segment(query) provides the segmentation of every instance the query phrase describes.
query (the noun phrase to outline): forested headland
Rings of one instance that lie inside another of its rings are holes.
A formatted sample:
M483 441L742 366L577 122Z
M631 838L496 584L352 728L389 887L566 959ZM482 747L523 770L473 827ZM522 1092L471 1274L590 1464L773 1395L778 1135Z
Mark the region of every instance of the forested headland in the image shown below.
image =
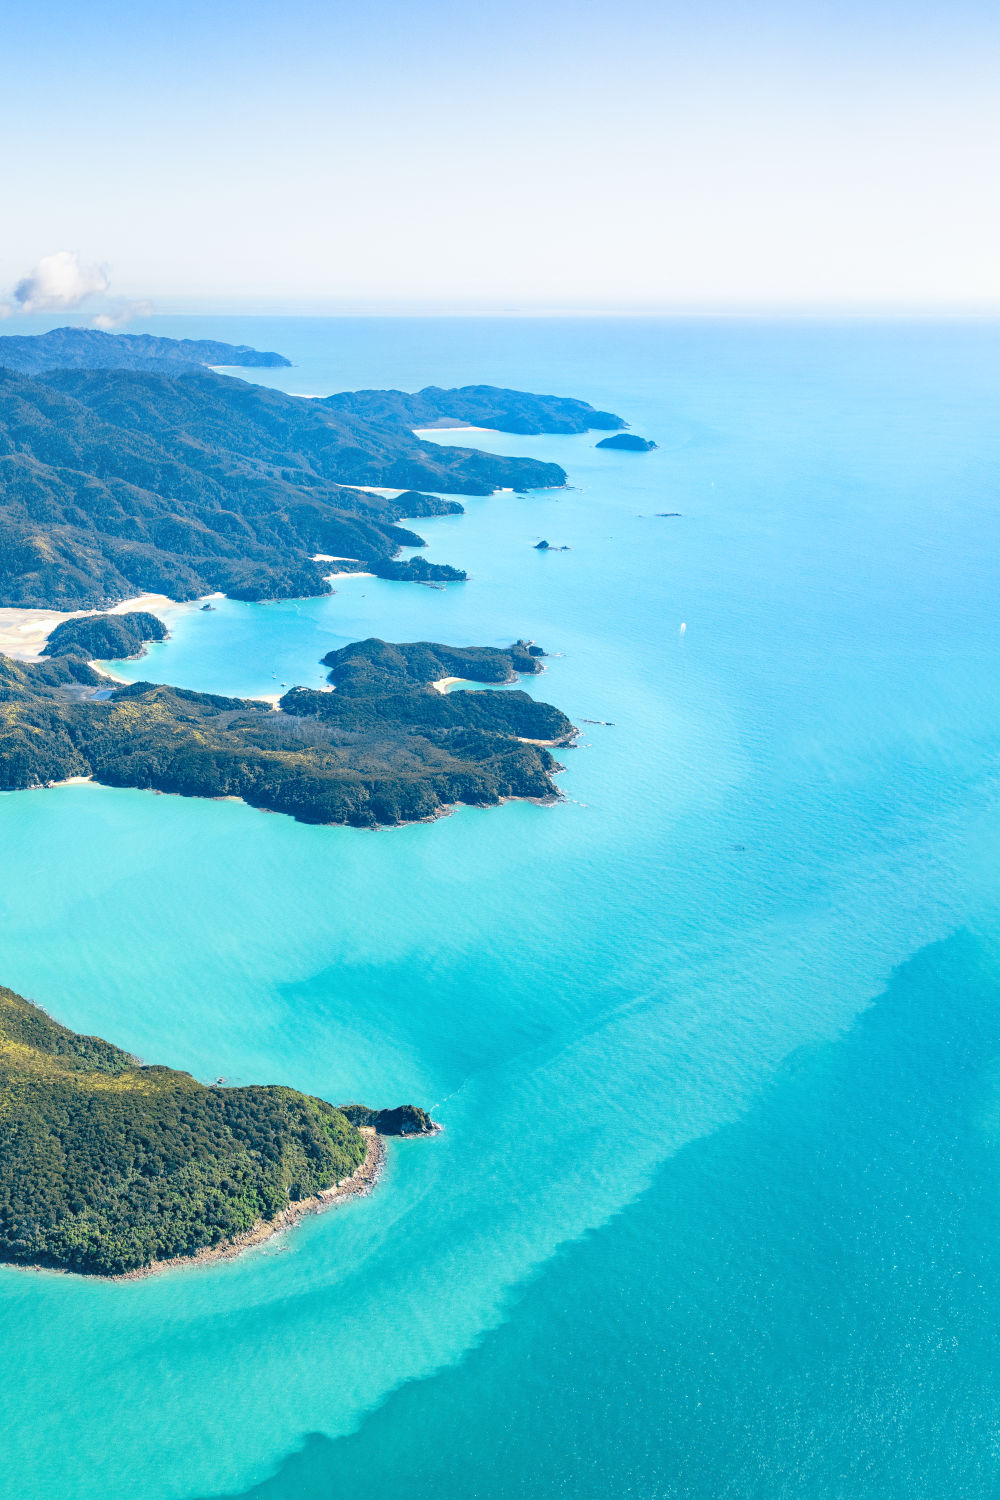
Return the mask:
M150 1265L222 1247L352 1176L365 1162L367 1142L358 1124L389 1134L424 1133L435 1128L426 1113L411 1104L381 1111L351 1104L358 1123L327 1102L285 1086L207 1087L185 1072L145 1064L102 1038L77 1034L13 991L0 986L0 1261L109 1276L139 1271Z
M70 655L81 656L88 660L119 660L141 656L147 641L163 641L167 635L166 627L158 617L148 612L135 610L121 613L78 616L62 622L52 631L47 640L44 654L50 657Z
M486 807L508 798L554 798L556 763L545 743L566 743L576 731L563 713L519 690L439 692L432 683L450 674L503 683L540 667L535 647L451 648L430 643L392 644L373 639L355 644L324 658L338 687L331 693L295 687L282 697L278 712L259 700L230 698L141 681L111 689L81 655L62 655L33 664L0 657L0 789L14 790L87 775L105 784L204 797L238 797L256 807L289 814L300 821L374 827L427 819L456 802Z

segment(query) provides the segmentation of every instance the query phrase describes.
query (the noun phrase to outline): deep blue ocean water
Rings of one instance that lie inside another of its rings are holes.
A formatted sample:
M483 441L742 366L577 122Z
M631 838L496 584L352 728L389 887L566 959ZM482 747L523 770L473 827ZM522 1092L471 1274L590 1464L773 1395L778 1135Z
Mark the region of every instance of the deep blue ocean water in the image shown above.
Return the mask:
M437 1140L396 1144L379 1193L313 1220L236 1261L126 1284L0 1271L2 1493L21 1500L251 1500L535 1500L554 1495L645 1500L946 1500L995 1494L1000 1427L1000 894L997 329L987 325L689 323L645 320L156 319L152 331L229 338L288 353L294 368L254 374L293 392L484 381L580 396L617 411L661 446L648 456L596 451L596 434L573 438L441 435L563 463L571 490L468 500L466 515L418 522L429 557L469 568L470 582L440 591L360 577L339 580L332 598L174 614L170 640L119 671L227 693L322 681L321 655L363 635L488 645L533 636L552 654L529 690L596 724L566 753L560 805L461 811L432 825L376 833L306 827L232 803L197 802L83 785L0 797L2 978L70 1024L206 1078L288 1082L330 1097L427 1104L448 1128ZM537 554L540 536L571 551Z

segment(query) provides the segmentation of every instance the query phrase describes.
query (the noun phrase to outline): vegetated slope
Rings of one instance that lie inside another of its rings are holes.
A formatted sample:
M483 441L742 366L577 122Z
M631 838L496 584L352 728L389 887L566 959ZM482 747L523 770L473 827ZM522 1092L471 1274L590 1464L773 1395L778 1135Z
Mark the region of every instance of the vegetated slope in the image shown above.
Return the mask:
M421 486L452 493L486 494L499 487L522 489L562 485L566 474L556 465L422 442L398 421L384 423L200 369L168 374L133 370L60 370L35 379L0 369L0 604L93 609L147 590L186 600L216 589L241 599L296 597L329 591L315 554L355 559L389 576L454 578L458 571L434 564L388 566L401 546L422 546L421 537L395 524L404 515L455 513L461 505L418 493ZM354 484L406 490L396 500L353 489ZM519 397L523 407L538 399L544 412L552 398Z
M522 740L565 741L574 728L557 709L517 691L441 694L429 685L452 655L449 647L422 646L409 649L441 653L426 662L435 677L422 682L415 669L403 679L379 675L367 683L354 655L354 681L331 693L295 688L283 697L279 713L256 701L222 697L142 682L120 687L100 702L92 694L108 685L79 657L67 656L37 663L19 663L0 656L0 789L18 789L85 774L112 786L147 788L201 797L239 796L254 806L287 813L302 821L371 827L426 819L454 802L488 806L508 797L553 797L555 763L548 749ZM518 670L537 670L537 661L524 646L503 651L486 648L477 657L477 673L506 681ZM362 643L378 661L387 643Z
M211 340L179 340L142 334L113 334L98 330L74 327L61 327L41 335L0 337L0 366L30 374L52 369L87 368L160 368L164 366L215 365L250 367L288 367L291 362L282 355Z
M636 452L647 452L656 449L657 445L654 441L645 439L633 433L617 433L613 436L600 440L595 446L599 449L612 449Z
M147 641L163 641L167 635L166 627L158 617L146 611L130 611L125 613L79 616L63 622L54 629L48 638L44 654L50 657L70 655L82 656L88 660L117 660L141 656Z
M84 404L104 422L162 443L197 467L229 475L282 472L288 483L370 485L404 489L425 487L457 493L485 495L505 483L527 488L565 484L565 472L555 465L422 441L404 427L337 410L326 401L297 397L206 370L191 370L177 375L152 372L98 371L57 371L43 377L45 384ZM381 497L367 497L368 505L379 505Z
M617 415L593 409L588 403L571 398L531 394L484 384L451 389L429 386L416 393L371 390L337 393L321 403L329 409L354 414L383 425L391 424L412 428L451 424L469 424L521 435L582 433L591 429L616 430L626 425Z
M380 725L395 725L411 736L428 736L441 745L461 745L478 758L487 754L491 740L502 737L563 743L575 732L563 713L521 691L496 692L485 690L442 693L431 684L451 675L496 682L514 682L518 672L537 673L542 667L532 649L520 642L509 648L453 648L425 642L397 645L372 638L329 653L323 660L337 689L332 693L295 687L281 699L281 709L294 716L319 720L322 724L350 733L371 733ZM453 800L480 800L464 796ZM513 795L540 795L534 792Z
M330 652L321 661L330 668L329 679L342 693L356 697L386 689L427 685L451 676L478 682L508 683L515 681L518 674L536 674L542 670L541 658L546 654L540 647L520 641L505 649L486 647L451 647L431 642L391 643L375 638L369 638Z
M385 498L365 495L303 471L296 476L276 462L269 467L262 459L215 446L207 431L196 437L195 409L206 415L213 403L185 389L191 429L162 443L147 430L158 403L188 381L119 371L84 372L87 381L116 383L129 417L116 423L43 382L0 371L0 604L76 608L106 605L147 590L186 600L217 589L239 599L290 597L328 592L323 568L311 560L316 553L386 561L403 545L421 545L418 535L392 524L402 508ZM446 502L408 497L407 503L431 513L459 508Z
M77 1035L7 988L0 988L0 1260L108 1275L122 1273L221 1244L353 1173L365 1158L365 1141L357 1127L332 1105L286 1087L208 1088L186 1073L159 1066L143 1067L124 1051L99 1038Z

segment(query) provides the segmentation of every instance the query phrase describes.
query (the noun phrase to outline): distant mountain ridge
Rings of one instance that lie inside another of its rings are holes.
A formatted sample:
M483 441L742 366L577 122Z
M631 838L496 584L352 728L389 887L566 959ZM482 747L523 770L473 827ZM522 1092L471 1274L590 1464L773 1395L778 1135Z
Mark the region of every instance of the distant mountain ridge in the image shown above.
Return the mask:
M246 600L320 595L329 591L323 557L346 559L342 566L402 580L446 581L464 578L462 570L422 560L394 561L401 548L423 546L420 536L395 524L404 517L459 513L462 505L438 494L487 495L499 488L523 490L563 486L567 477L560 465L421 440L412 429L418 422L471 422L517 432L568 432L622 425L620 419L575 400L481 386L407 393L367 391L308 400L200 368L180 355L160 358L155 367L85 366L20 372L0 364L0 606L102 609L142 592L161 592L181 601L215 591ZM67 335L78 360L87 357L89 330L55 330ZM144 336L93 334L113 345ZM189 351L191 342L159 339L153 343ZM402 491L394 499L359 486ZM33 341L50 348L53 335Z
M31 375L54 369L137 369L218 365L265 368L290 366L291 361L276 352L262 352L245 345L236 345L210 340L178 340L145 334L114 334L98 330L66 326L38 335L11 335L0 337L0 366Z

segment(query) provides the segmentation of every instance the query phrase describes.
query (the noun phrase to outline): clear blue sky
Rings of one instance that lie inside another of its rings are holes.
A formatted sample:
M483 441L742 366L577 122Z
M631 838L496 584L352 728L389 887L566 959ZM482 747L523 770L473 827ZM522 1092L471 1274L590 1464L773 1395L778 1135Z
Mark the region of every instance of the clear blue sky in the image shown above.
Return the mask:
M170 3L44 3L7 8L3 39L1 296L43 256L62 249L111 267L114 292L171 307L346 309L416 307L997 307L1000 303L1000 219L995 180L1000 140L1000 18L996 5L886 0L794 5L781 1L534 0L498 5L367 3Z

